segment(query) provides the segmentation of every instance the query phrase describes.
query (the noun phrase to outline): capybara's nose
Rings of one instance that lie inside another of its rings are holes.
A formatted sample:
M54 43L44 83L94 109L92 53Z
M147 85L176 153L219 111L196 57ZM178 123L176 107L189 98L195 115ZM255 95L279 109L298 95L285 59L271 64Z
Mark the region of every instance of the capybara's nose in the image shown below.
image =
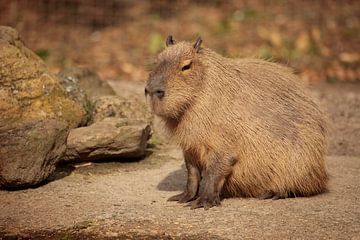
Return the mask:
M155 90L154 93L154 95L158 97L160 99L162 99L164 97L165 93L163 90L157 89L159 90Z
M149 95L152 96L154 95L160 99L162 99L164 97L165 93L162 89L154 89L154 90L150 87L145 87L144 94L145 92L145 96Z

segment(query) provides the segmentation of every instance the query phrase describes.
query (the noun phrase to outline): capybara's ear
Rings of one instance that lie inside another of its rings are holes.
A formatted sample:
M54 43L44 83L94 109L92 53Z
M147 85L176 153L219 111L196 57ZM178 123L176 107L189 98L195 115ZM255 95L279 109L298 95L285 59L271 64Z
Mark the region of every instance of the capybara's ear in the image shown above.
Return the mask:
M197 53L199 51L201 47L202 41L201 37L198 37L194 45L195 46L193 46Z
M169 45L174 45L175 43L174 39L173 39L172 35L169 35L166 40L166 47L171 46Z

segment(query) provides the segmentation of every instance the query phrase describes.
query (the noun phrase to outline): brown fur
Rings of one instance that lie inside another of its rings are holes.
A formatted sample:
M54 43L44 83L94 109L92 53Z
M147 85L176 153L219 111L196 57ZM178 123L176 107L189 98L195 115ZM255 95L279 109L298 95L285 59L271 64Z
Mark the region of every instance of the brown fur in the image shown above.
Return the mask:
M196 49L189 42L181 42L171 45L158 55L156 68L150 73L147 88L150 92L157 88L161 88L165 94L161 99L150 94L153 111L163 119L172 137L183 149L189 175L187 188L185 192L171 199L185 202L196 199L192 207L211 207L219 204L218 196L263 197L283 198L289 196L308 196L320 193L326 189L327 177L324 161L326 133L326 124L323 114L299 78L287 68L277 64L257 59L231 59L223 57L206 48ZM204 192L198 193L200 174L205 182ZM184 71L180 69L191 60L191 68Z

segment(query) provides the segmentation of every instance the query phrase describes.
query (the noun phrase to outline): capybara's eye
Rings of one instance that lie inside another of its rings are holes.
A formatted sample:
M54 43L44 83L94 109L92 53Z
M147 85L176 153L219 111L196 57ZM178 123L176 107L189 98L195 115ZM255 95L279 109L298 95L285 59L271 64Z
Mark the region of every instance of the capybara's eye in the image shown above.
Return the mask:
M190 69L192 64L192 62L188 63L190 64L185 65L182 67L182 71L185 71Z

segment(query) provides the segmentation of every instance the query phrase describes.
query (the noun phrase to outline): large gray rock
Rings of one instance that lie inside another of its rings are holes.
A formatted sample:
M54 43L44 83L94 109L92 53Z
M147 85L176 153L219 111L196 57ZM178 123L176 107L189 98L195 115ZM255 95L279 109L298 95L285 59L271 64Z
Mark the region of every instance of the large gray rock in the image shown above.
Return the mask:
M131 120L124 118L106 118L89 126L78 128L71 130L67 140L67 150L64 159L66 161L87 162L85 161L102 160L112 158L129 158L140 157L144 155L146 149L147 141L150 137L151 129L149 124L140 120Z
M94 101L98 97L102 96L115 95L115 91L112 88L106 81L102 80L96 72L92 70L85 68L68 68L61 71L58 75L66 89L75 99L82 101L84 100L84 93L90 101Z
M81 122L81 126L83 126L87 125L90 120L91 120L92 108L93 103L91 102L89 98L85 92L80 86L78 78L75 78L71 76L62 75L58 75L58 78L65 91L70 98L71 98L81 106L82 106L85 113L84 117Z
M43 61L35 54L25 47L16 30L8 27L0 27L0 134L1 138L0 149L0 188L11 188L32 186L38 184L49 176L65 150L65 142L69 129L80 125L86 113L81 106L68 97L57 78L48 71Z
M67 68L58 73L58 77L67 94L75 101L81 105L86 113L82 123L82 127L92 122L92 115L94 103L96 99L102 96L111 96L115 95L115 93L111 86L105 81L101 80L97 73L95 71L85 68Z

